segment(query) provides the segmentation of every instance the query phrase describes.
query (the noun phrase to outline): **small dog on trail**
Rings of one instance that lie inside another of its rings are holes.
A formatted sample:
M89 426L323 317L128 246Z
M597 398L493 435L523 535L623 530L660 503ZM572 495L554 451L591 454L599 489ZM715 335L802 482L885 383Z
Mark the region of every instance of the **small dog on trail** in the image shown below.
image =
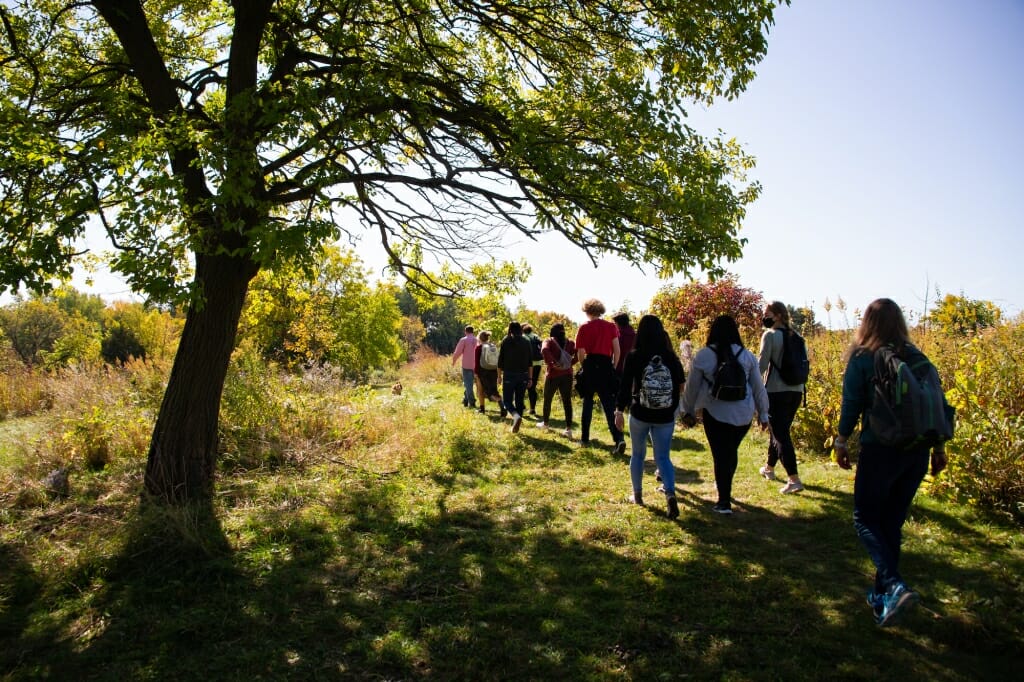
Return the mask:
M391 391L393 395L402 395L402 384L399 382L397 382L392 386Z

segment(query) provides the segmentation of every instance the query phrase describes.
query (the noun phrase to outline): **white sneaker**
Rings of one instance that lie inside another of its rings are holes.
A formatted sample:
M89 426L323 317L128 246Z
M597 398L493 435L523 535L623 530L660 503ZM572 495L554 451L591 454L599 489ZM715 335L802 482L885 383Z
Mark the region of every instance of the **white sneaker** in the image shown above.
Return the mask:
M522 422L522 416L516 413L513 419L513 423L511 429L511 433L518 433Z
M566 428L561 434L570 440L574 439L573 438L572 429Z
M771 481L777 480L773 468L767 466L762 466L759 470L760 475L762 475L766 480Z
M780 493L785 494L789 494L799 492L804 490L804 486L802 484L799 480L794 481L790 480L780 489Z
M539 422L535 425L540 429L543 430L548 430L548 425L544 422Z

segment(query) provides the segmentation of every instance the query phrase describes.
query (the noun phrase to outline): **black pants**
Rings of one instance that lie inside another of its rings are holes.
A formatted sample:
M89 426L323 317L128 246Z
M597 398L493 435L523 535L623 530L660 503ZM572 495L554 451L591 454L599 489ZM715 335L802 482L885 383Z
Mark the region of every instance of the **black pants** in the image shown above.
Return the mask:
M590 438L590 429L594 407L594 398L596 393L605 414L608 427L614 442L617 443L624 440L624 433L617 428L614 421L615 393L618 384L611 361L610 356L587 355L583 363L583 373L585 377L584 389L580 391L582 399L581 428L581 442L586 443Z
M573 377L570 373L566 375L546 378L543 395L543 408L542 419L544 423L548 423L551 411L552 400L556 392L560 395L565 417L566 428L572 428L572 385Z
M772 468L780 459L786 471L789 476L798 476L798 470L795 449L790 433L791 427L803 396L802 392L790 391L768 392L770 411L770 417L771 435L768 447L767 465Z
M718 421L707 410L703 410L703 426L713 455L715 481L718 494L718 502L723 505L730 506L732 483L738 461L738 448L750 427L750 423L740 426Z
M535 413L538 400L538 395L537 386L542 365L532 365L531 376L531 382L527 390L528 399L531 413Z

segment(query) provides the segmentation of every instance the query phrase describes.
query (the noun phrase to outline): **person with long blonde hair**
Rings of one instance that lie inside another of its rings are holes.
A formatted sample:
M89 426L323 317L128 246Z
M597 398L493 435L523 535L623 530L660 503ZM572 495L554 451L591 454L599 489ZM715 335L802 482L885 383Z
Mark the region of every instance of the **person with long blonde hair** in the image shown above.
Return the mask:
M907 324L899 306L889 298L880 298L872 302L865 311L851 347L846 353L847 365L844 374L840 420L834 446L837 464L844 469L851 469L847 440L861 420L860 445L854 488L854 526L859 537L876 568L874 584L866 596L877 624L883 627L892 625L919 600L919 595L908 586L899 570L903 527L913 499L929 467L929 448L925 446L906 450L882 444L870 427L867 415L872 406L876 353L885 346L891 346L900 357L914 358L924 356L910 341ZM937 475L947 464L942 444L932 447L930 461L932 474Z

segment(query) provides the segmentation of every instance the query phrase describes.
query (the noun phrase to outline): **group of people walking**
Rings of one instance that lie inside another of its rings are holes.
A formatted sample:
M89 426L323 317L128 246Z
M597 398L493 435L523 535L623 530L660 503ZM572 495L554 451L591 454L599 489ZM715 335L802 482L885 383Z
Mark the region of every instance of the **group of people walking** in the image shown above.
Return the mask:
M804 385L788 383L779 370L792 331L788 307L776 300L765 307L762 322L764 327L758 357L745 348L735 318L721 314L711 324L704 347L695 354L687 371L659 317L644 314L634 331L625 312L614 315L615 323L602 319L606 308L594 298L582 305L588 321L580 326L574 341L567 339L563 324L553 325L546 340L537 339L529 325L512 322L495 353L487 348L491 341L486 331L477 340L469 326L452 360L463 359L464 405L484 410L485 399L497 402L503 415L512 419L512 432L519 432L528 400L531 414L536 415L537 381L544 370L543 412L539 427L548 428L553 397L559 394L565 417L565 436L572 438L574 385L582 399L581 443L588 444L595 404L603 409L616 456L626 454L626 414L629 418L631 502L643 505L643 476L647 445L651 443L668 519L679 517L671 444L677 422L689 427L701 422L711 450L717 497L711 509L718 514L732 515L732 483L738 464L738 447L754 422L769 436L766 460L759 472L765 479L776 480L775 467L780 461L788 477L780 492L787 495L804 491L790 430L804 395ZM847 357L839 429L834 441L838 466L851 469L846 442L860 421L861 448L854 488L854 528L876 567L875 581L866 598L878 625L889 626L919 598L898 573L902 529L912 500L930 464L934 476L947 464L942 444L900 449L878 443L867 417L872 404L876 353L883 347L920 354L912 345L901 309L889 299L878 299L868 306ZM497 354L493 363L481 362L482 353Z

